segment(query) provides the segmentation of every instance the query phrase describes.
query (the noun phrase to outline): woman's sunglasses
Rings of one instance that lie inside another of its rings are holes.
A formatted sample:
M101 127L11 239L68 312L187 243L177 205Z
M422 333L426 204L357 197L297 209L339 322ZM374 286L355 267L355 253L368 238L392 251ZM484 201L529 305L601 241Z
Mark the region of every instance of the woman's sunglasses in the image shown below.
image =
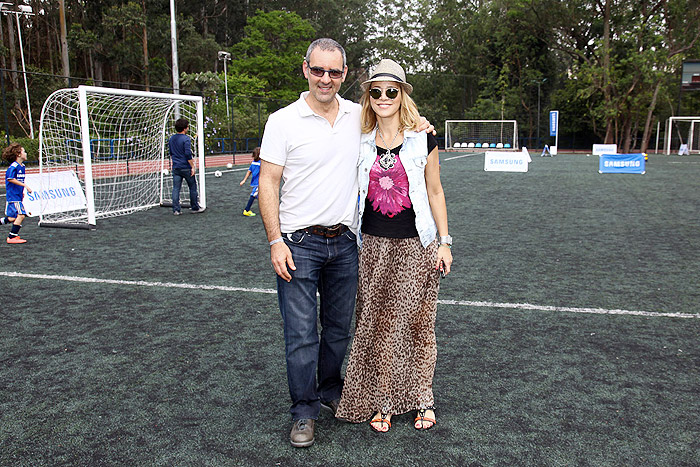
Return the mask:
M388 99L394 99L398 96L399 92L398 88L387 88L384 93ZM368 91L371 98L376 100L382 97L382 88L372 88Z
M323 77L326 71L331 79L338 79L342 78L343 74L343 70L326 70L320 67L309 67L309 72L314 76L319 77Z

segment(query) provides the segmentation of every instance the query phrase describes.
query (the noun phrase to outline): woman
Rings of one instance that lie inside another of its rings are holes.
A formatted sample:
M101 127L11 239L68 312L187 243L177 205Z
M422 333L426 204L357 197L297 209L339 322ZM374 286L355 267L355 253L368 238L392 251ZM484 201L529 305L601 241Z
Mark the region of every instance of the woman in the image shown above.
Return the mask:
M353 422L361 422L371 418L370 426L377 432L388 432L392 415L417 410L414 427L419 430L429 429L436 423L432 387L437 352L434 329L440 273L449 274L452 262L445 199L440 180L437 142L432 135L410 131L419 119L417 107L409 96L413 88L406 81L403 68L393 60L383 59L362 87L362 139L358 169L361 196L359 205L361 240L360 274L356 316L357 324L342 396L335 416Z

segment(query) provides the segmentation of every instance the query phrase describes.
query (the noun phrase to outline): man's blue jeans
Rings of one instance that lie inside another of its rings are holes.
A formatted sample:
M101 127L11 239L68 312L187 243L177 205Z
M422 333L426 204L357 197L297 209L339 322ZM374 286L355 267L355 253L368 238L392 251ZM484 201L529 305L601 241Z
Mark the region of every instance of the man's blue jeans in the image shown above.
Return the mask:
M329 238L299 231L282 235L291 251L296 270L290 270L292 280L287 282L278 276L278 298L284 326L288 384L292 403L290 411L294 420L305 418L317 419L320 411L320 401L329 402L340 397L343 384L341 370L350 338L350 327L355 304L358 274L358 255L355 235L349 231L337 237ZM317 290L320 296L320 311L317 317ZM320 340L317 326L317 318L321 325Z
M181 210L180 199L180 192L183 179L185 180L189 187L190 199L190 208L195 211L200 209L198 202L198 195L196 177L191 174L191 169L175 168L172 171L173 179L172 202L173 212L178 212Z

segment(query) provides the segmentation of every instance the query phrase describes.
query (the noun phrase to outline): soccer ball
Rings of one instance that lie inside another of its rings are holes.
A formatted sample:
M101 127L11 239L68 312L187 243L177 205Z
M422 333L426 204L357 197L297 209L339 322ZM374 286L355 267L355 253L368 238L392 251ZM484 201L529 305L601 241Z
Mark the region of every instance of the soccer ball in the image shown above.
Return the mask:
M214 176L218 178L222 176L222 172L218 170L216 172L215 170Z
M228 169L230 169L234 166L233 165L232 163L228 163L227 166Z
M168 169L163 169L162 172L163 175L168 175L169 172Z

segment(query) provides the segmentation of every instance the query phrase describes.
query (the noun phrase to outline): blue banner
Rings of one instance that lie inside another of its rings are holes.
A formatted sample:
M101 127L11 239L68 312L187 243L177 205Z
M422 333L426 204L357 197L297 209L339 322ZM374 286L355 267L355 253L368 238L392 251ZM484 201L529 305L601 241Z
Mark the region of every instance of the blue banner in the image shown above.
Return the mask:
M637 153L635 154L604 154L599 156L599 173L628 173L645 174L645 155L642 153Z
M550 132L550 136L556 136L558 131L558 119L559 111L550 111L550 118L549 122Z

